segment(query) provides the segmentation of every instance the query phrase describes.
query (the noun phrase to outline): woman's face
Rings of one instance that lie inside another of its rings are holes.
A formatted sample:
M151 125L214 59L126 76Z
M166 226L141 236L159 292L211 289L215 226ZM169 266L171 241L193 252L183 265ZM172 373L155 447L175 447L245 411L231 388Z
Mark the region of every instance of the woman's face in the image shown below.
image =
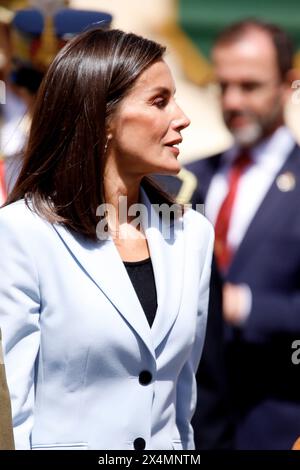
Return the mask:
M109 142L108 153L108 160L113 159L118 169L122 174L140 177L154 173L163 174L177 174L180 169L180 165L177 159L179 152L178 145L182 140L181 131L191 123L174 100L175 87L171 72L163 60L155 63L140 75L132 89L119 105L110 122L108 133Z

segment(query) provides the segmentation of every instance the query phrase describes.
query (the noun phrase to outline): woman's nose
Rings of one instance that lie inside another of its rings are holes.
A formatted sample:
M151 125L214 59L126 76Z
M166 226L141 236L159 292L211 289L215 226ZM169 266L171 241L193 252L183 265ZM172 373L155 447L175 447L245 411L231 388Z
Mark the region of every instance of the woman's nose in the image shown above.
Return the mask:
M190 120L178 105L177 106L177 110L176 115L174 118L172 122L172 126L174 129L181 130L189 126L191 122Z

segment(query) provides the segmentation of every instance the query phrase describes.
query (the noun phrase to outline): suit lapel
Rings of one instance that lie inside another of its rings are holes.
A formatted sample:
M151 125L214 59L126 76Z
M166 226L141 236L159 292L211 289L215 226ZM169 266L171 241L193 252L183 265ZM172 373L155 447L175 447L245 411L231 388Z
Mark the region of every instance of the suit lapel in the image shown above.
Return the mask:
M151 214L151 221L149 224L142 213L142 225L147 239L153 266L155 281L156 285L158 306L155 319L151 329L154 348L158 347L167 335L175 321L179 312L183 284L184 250L184 240L182 228L182 219L177 222L171 223L167 220L163 221L155 209L150 203L143 189L141 195L141 200L147 209L146 214Z
M89 241L80 236L72 234L62 226L56 225L54 228L70 253L84 271L99 288L106 297L114 306L141 338L154 357L154 351L151 336L151 331L144 313L130 280L127 274L126 270L112 239L100 242L95 242Z
M205 200L211 181L213 177L216 173L221 164L222 158L222 154L218 154L214 156L190 163L185 167L190 171L197 177L198 183L198 191L201 196L201 201L197 201L198 203Z
M285 192L283 192L278 188L277 181L278 174L279 175L286 172L290 172L298 176L300 162L299 147L296 146L278 173L264 199L251 222L247 231L234 257L228 273L229 278L234 281L235 275L241 272L243 265L249 261L249 253L254 253L257 245L263 237L267 226L271 230L276 230L276 225L282 221L282 215L285 214L288 209L287 202L291 196L294 198L293 190Z

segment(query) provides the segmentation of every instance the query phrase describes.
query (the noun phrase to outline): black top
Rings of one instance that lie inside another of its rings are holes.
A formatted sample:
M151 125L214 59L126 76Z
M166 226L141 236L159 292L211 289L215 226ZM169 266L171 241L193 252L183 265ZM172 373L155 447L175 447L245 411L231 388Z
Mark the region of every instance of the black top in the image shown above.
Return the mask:
M144 311L150 327L152 326L155 316L157 308L157 295L155 281L151 259L150 257L144 260L135 262L124 262L127 272L138 297Z

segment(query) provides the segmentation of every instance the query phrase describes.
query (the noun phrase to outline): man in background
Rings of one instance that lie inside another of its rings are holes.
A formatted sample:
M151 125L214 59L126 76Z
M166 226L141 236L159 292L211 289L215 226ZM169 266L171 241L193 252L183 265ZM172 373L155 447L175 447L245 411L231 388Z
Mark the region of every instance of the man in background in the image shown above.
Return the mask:
M218 266L223 278L223 313L226 324L226 360L229 373L231 398L234 409L235 437L235 449L289 449L300 433L300 374L291 360L293 340L300 336L300 212L298 208L300 195L300 149L284 123L284 106L290 94L291 87L293 47L287 35L277 26L254 20L248 20L232 25L219 36L213 49L213 61L217 80L221 89L221 102L224 120L234 139L234 146L223 154L194 162L187 167L198 179L199 198L205 202L206 215L214 225L216 234L215 253Z

